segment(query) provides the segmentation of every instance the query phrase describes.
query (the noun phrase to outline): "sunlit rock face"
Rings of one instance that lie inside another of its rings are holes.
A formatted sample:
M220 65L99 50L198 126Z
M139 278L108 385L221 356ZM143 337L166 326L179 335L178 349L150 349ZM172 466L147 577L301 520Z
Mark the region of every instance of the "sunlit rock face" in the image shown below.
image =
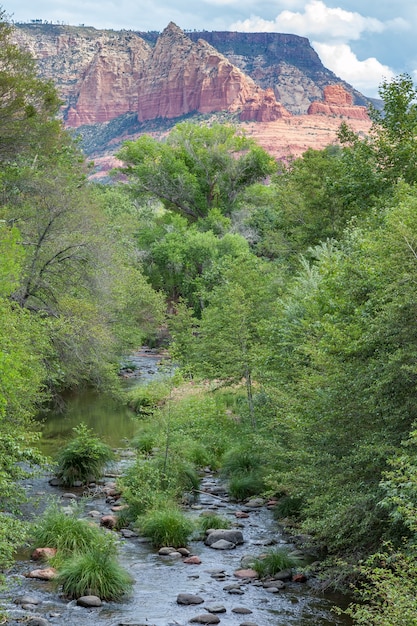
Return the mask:
M344 117L349 119L368 120L369 118L366 106L354 106L352 95L346 91L342 85L329 85L324 88L324 97L323 101L314 102L309 106L308 115L319 115Z

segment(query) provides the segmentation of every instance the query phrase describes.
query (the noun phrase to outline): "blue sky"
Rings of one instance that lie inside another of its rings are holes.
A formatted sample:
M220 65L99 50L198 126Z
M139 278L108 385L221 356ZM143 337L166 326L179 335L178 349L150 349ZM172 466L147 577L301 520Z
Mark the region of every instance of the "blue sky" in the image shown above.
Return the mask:
M377 96L378 87L383 79L389 79L401 73L409 73L417 82L417 3L412 0L284 0L164 0L38 0L0 0L0 4L11 19L17 22L38 19L74 25L84 24L98 28L129 29L141 31L164 29L171 20L183 29L228 30L252 32L266 31L297 34L308 38L320 57L325 66L368 96Z

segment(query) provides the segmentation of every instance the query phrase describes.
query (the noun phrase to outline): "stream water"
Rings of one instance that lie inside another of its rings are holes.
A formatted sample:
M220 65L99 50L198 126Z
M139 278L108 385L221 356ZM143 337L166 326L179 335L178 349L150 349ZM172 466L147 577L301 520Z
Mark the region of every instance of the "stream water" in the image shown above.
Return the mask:
M270 511L265 507L251 509L248 518L236 520L235 512L242 507L229 501L225 493L220 499L214 495L219 486L217 477L207 473L203 478L199 502L188 509L189 516L196 516L208 510L229 518L232 524L240 523L245 543L232 550L220 551L207 547L198 537L191 541L188 547L191 553L200 556L201 565L186 564L182 558L162 557L141 537L120 538L120 563L131 572L135 582L131 596L121 603L103 603L103 607L92 609L82 608L60 596L49 582L26 578L25 573L39 566L30 562L28 555L22 554L8 576L9 587L0 595L0 600L9 613L10 625L32 622L35 626L46 624L93 626L184 626L196 615L207 614L204 607L211 604L222 604L226 612L219 614L221 624L232 626L346 626L352 622L346 617L339 617L332 610L333 605L344 605L345 598L318 594L308 583L288 583L284 590L273 594L255 583L241 584L241 595L232 594L224 587L238 582L233 573L241 566L241 557L263 553L265 546L285 544L285 540L274 522ZM64 415L49 415L43 431L47 449L67 439L73 427L82 421L113 446L119 448L134 434L135 421L124 407L91 393L87 393L68 398L68 408ZM26 482L26 489L36 512L36 501L42 506L46 499L52 497L69 506L63 490L49 485L49 476L45 473ZM136 381L154 376L157 368L155 355L138 355L138 366L144 371ZM89 517L93 509L103 514L111 513L110 505L103 496L87 501L84 516ZM179 593L197 594L205 600L200 606L181 606L176 600ZM31 595L38 599L38 604L28 612L15 603L16 596ZM121 449L121 467L129 461L129 451ZM251 612L246 615L233 612L241 607ZM219 579L216 573L222 569L224 573Z

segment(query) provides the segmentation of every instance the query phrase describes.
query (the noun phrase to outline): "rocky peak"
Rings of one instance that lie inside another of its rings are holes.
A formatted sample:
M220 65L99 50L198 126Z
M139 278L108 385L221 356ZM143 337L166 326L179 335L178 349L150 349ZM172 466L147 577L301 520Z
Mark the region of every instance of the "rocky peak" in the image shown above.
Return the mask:
M340 84L335 85L329 85L325 87L323 91L324 99L320 102L313 102L308 109L308 115L320 115L344 117L351 119L365 120L369 119L366 107L354 105L352 95Z
M192 112L206 113L224 110L236 111L255 95L259 89L252 79L247 76L207 42L200 39L195 43L172 22L159 37L153 50L146 70L141 79L138 112L138 120L143 121L158 118L173 118Z

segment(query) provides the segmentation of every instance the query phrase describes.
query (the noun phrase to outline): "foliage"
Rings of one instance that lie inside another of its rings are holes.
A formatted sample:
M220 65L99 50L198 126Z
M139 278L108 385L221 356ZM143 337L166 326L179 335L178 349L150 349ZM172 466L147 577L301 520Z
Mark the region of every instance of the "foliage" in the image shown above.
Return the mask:
M114 457L113 452L109 446L105 444L97 438L91 430L87 428L85 424L81 424L74 428L75 438L71 441L60 451L57 461L58 465L56 473L58 477L64 484L69 486L74 485L75 481L80 481L84 484L89 481L96 480L101 477L104 468Z
M169 507L153 509L148 512L137 520L138 525L142 533L150 538L153 545L158 548L165 546L171 546L175 548L184 547L193 531L194 527L192 521L185 516L177 507Z
M46 509L41 518L32 526L30 537L32 545L36 547L43 547L45 546L57 549L57 559L59 563L67 559L74 554L83 553L89 550L102 541L103 533L98 527L90 524L86 521L79 518L79 509L75 506L70 514L62 510L57 503L53 503ZM110 551L110 543L108 548Z
M274 549L256 558L251 566L258 574L260 578L264 578L268 576L273 576L283 570L289 570L299 565L299 560L295 557L291 556L286 549Z
M248 186L267 177L275 168L275 163L271 157L251 140L239 135L233 127L216 123L211 126L200 126L185 122L176 126L170 134L165 142L159 142L146 135L133 142L127 142L117 156L126 163L122 170L130 178L133 192L139 195L144 194L159 198L167 208L178 212L191 221L206 217L211 209L218 208L225 214L229 215L240 192Z
M2 573L11 566L14 560L16 546L22 546L28 534L28 530L27 525L8 513L0 512L0 569ZM0 573L0 584L5 583L5 576Z
M228 477L250 473L260 470L263 464L263 460L262 456L259 452L253 451L252 446L241 446L238 448L232 448L227 451L222 460L222 466L221 471L222 475Z
M143 416L151 415L157 409L158 405L163 404L169 392L169 385L164 381L155 381L142 385L138 385L128 393L128 401L129 405L138 415Z
M38 153L46 148L49 135L53 132L58 124L54 119L60 103L55 90L51 82L45 82L37 77L34 61L28 52L24 51L12 42L12 28L8 22L5 12L0 9L0 160L2 164L13 160L16 156L24 151L33 157Z
M346 612L354 621L354 625L379 626L417 626L416 611L415 580L417 572L417 562L414 554L409 554L395 551L390 544L382 546L382 551L373 555L362 565L360 570L361 580L356 590L357 602L350 605Z
M62 586L62 591L65 596L71 598L78 598L85 595L97 595L101 600L114 601L119 601L130 591L133 582L130 574L119 565L112 550L106 545L95 545L90 547L84 552L75 554L69 559L65 561L60 569L56 578L56 583Z
M260 472L252 472L242 475L235 475L230 478L228 485L228 490L231 497L238 501L242 501L252 496L259 495L264 491L265 484L262 476Z

